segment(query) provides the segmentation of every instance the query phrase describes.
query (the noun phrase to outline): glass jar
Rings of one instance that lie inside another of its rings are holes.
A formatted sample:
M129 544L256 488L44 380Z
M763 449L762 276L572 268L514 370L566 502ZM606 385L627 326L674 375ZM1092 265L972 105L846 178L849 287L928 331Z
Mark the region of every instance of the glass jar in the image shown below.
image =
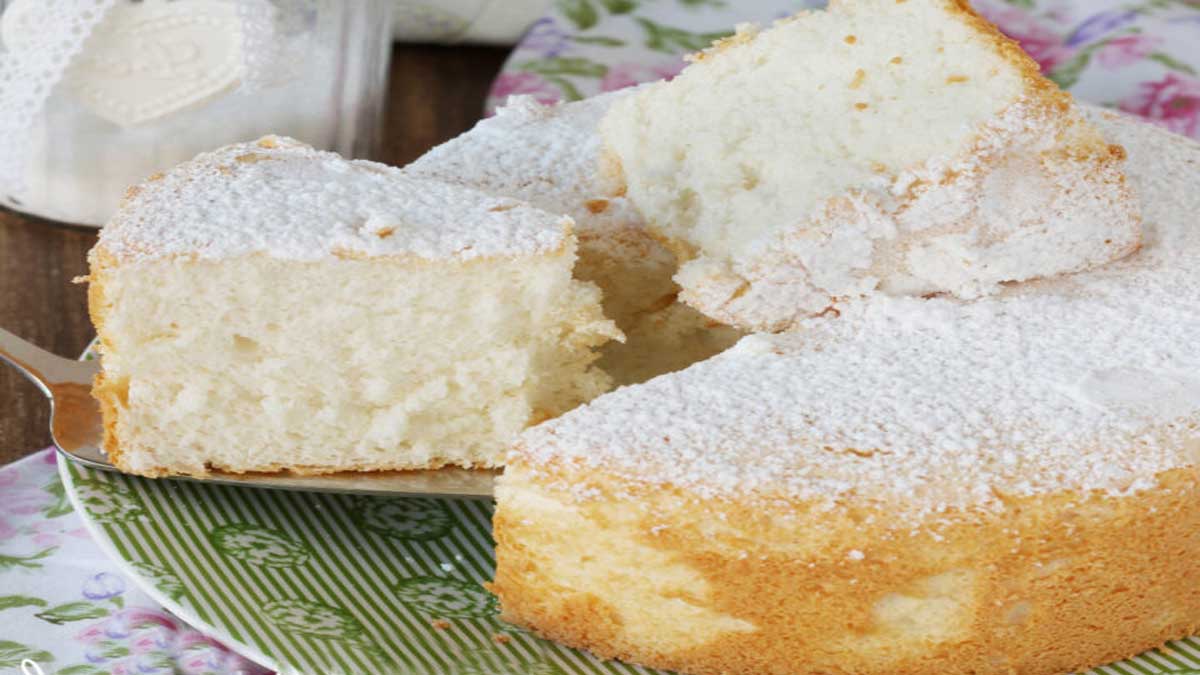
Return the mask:
M387 0L84 0L73 4L40 0L0 0L0 39L0 203L22 212L69 223L99 226L109 219L129 186L207 150L269 134L285 135L351 157L370 157L375 149L390 55L391 2Z

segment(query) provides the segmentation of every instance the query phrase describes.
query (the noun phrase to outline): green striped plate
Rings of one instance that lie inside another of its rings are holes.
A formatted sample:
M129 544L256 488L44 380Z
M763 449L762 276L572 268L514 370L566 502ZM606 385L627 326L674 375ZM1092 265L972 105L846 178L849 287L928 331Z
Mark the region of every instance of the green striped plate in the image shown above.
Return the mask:
M490 501L411 498L375 498L229 487L178 481L157 481L93 470L63 461L59 471L78 512L106 551L161 604L255 661L282 673L359 674L401 673L471 675L530 674L539 675L652 673L646 669L601 661L538 638L498 620L496 600L480 584L490 579L494 568Z
M89 469L69 461L59 461L59 473L74 507L99 545L153 598L189 623L252 660L285 675L645 675L665 672L598 659L537 637L497 619L498 605L481 584L491 579L495 565L490 500L368 497L259 489L148 479ZM1128 660L1095 669L1084 675L1200 675L1200 638L1186 638Z
M498 620L496 601L481 587L495 569L490 524L492 505L488 501L364 497L265 490L146 479L92 470L60 461L60 473L76 507L102 546L153 596L172 611L256 661L281 673L338 674L566 675L573 673L629 674L659 672L596 659L533 636ZM1138 657L1091 671L1108 675L1200 674L1200 639L1186 639Z

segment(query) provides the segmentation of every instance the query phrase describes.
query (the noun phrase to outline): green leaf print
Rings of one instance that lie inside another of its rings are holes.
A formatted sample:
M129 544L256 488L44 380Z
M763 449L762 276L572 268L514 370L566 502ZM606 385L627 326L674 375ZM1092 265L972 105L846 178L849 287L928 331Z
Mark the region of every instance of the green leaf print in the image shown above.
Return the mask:
M1055 68L1050 72L1046 76L1064 89L1068 89L1075 84L1090 62L1094 48L1105 43L1101 43L1081 50L1076 56Z
M47 601L36 597L20 595L9 595L7 596L0 596L0 610L13 608L34 606L37 607L44 607L48 605Z
M621 47L627 43L623 40L609 37L599 36L574 36L571 38L575 43L588 44L609 47Z
M56 518L72 512L73 508L69 500L66 495L65 488L62 482L56 477L53 481L45 486L44 490L55 497L55 502L41 509L43 516L47 518Z
M362 637L364 630L360 622L346 610L317 602L294 599L269 601L261 609L268 620L283 629L315 637L357 641Z
M6 640L0 640L0 668L18 667L24 659L28 659L40 664L46 662L53 661L53 654L15 642Z
M100 642L102 656L108 659L119 659L130 655L131 651L129 647L116 640L108 640Z
M582 100L583 95L577 86L567 78L571 76L597 79L605 76L609 70L606 65L583 58L571 58L555 57L524 62L516 65L517 69L542 75L544 79L559 88L563 93L563 98L568 101Z
M604 76L608 71L607 66L585 58L573 57L556 57L529 61L517 64L517 68L521 70L550 76L559 75L564 75L599 78Z
M42 567L41 563L35 561L43 559L51 555L58 547L50 547L36 553L25 556L7 555L0 554L0 571L16 567L20 567L28 569L37 569Z
M440 538L449 533L454 526L454 520L450 512L440 500L421 498L362 498L356 502L351 513L352 520L360 527L371 532L395 539L422 541Z
M728 36L732 32L696 33L656 23L643 17L639 17L635 20L642 27L646 34L645 46L654 50L672 54L682 51L692 52L702 50L710 46L715 41Z
M249 523L239 523L219 526L209 533L209 539L220 553L245 562L264 567L292 567L306 564L312 554L308 546L279 531Z
M186 590L179 578L173 573L161 567L140 561L132 563L132 567L151 582L156 588L174 601L179 602L186 594Z
M1154 52L1147 57L1165 66L1170 69L1187 73L1193 75L1197 74L1196 70L1188 64L1177 60L1168 54L1161 52Z
M1030 10L1034 9L1034 0L1005 0L1008 4L1024 9Z
M726 0L679 0L679 4L692 9L702 7L706 7L721 8L727 6Z
M637 0L600 0L601 3L609 13L614 15L625 14L630 12L637 8L639 4Z
M453 579L427 576L421 576L402 580L394 588L400 601L415 608L433 618L489 618L499 613L496 598L478 584Z
M55 624L60 624L82 620L106 617L111 612L106 607L88 602L79 601L57 605L35 615L39 619Z
M100 480L76 480L75 484L78 497L85 506L87 511L98 521L112 523L127 522L144 517L146 512L137 495L123 487Z
M107 675L109 672L91 664L81 664L59 669L55 675Z
M598 22L599 16L597 11L589 0L557 0L557 6L562 14L572 21L579 30L586 30L592 27Z

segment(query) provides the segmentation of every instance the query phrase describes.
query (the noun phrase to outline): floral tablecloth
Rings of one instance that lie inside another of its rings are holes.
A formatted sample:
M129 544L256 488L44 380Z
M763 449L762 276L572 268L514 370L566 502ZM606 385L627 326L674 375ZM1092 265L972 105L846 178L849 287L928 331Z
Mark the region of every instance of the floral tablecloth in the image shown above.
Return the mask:
M0 674L91 675L260 673L264 671L188 627L135 588L90 540L63 494L51 451L46 451L0 469ZM974 0L975 6L1023 45L1049 76L1080 99L1143 115L1178 133L1200 137L1200 0ZM491 109L512 94L530 94L545 102L576 99L676 74L682 66L681 54L702 48L741 18L768 21L819 1L785 0L558 0L552 12L532 27L494 84L489 102Z
M1025 48L1052 79L1082 100L1142 115L1178 133L1200 138L1200 0L971 0L975 7ZM820 0L558 0L552 12L532 26L495 82L488 101L489 112L514 94L529 94L543 102L571 100L675 75L684 65L681 54L701 49L740 20L770 21L803 8L824 5Z
M56 452L45 450L0 469L0 674L47 675L257 675L267 672L190 628L137 589L92 542L65 495L55 467Z

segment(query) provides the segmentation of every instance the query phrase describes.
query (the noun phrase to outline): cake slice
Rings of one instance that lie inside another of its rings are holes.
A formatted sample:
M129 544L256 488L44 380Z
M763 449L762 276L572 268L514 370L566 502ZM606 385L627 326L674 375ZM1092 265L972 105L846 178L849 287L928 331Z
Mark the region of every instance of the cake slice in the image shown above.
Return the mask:
M626 342L611 342L603 347L599 366L619 384L631 384L679 369L713 355L732 345L741 334L676 301L679 289L672 279L677 267L674 255L648 232L638 211L624 197L614 194L608 177L599 171L601 151L599 123L613 103L633 93L627 89L572 103L541 105L531 97L513 97L494 116L478 123L473 129L437 147L404 169L411 175L453 182L493 194L519 198L547 211L569 215L574 219L580 248L575 277L596 283L603 291L603 310L626 335Z
M527 425L555 416L608 389L609 379L592 365L597 347L621 334L601 313L599 289L572 278L576 244L571 221L520 202L405 174L397 169L320 152L288 139L272 137L207 153L132 190L90 254L89 308L99 336L103 368L93 391L103 408L106 452L121 470L146 475L293 470L303 472L431 468L447 465L495 467L508 440Z
M685 301L717 321L753 330L786 330L799 319L837 308L844 299L880 292L911 295L946 293L966 299L992 293L1003 283L1078 271L1125 256L1139 246L1139 217L1121 175L1123 155L1082 118L1071 98L1039 74L1036 63L961 0L833 0L827 10L801 13L764 31L748 26L701 54L674 80L649 86L615 104L602 122L606 171L682 261L677 277Z

